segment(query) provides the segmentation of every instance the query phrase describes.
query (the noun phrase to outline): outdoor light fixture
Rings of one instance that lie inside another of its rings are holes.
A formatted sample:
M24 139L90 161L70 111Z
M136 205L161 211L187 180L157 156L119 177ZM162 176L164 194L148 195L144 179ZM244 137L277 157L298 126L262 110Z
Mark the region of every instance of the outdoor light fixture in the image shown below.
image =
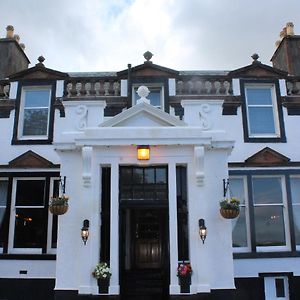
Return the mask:
M205 220L203 219L199 219L199 234L201 239L204 245L205 238L206 240L207 233L207 229L205 225Z
M89 235L89 220L85 219L83 222L83 226L81 230L81 237L84 243L84 245L86 245Z
M137 159L140 160L149 160L150 158L150 147L147 145L139 145L141 146L137 146Z

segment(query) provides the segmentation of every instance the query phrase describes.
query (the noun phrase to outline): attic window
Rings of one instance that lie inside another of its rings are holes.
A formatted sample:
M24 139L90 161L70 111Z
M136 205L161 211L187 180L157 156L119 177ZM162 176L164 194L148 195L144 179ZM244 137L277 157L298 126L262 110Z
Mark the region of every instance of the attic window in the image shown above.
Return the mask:
M30 84L24 83L19 85L16 103L16 112L12 144L48 144L52 142L53 134L54 109L53 105L55 98L55 92L56 82L48 81L41 85L40 82L33 82Z
M159 108L164 109L164 86L161 84L149 84L145 85L147 86L150 92L150 94L146 98L150 100L150 104L154 106ZM137 85L133 85L132 88L132 99L133 97L132 104L135 105L136 105L137 101L139 98L138 93L137 95L137 90L141 84Z
M27 87L23 88L21 100L20 112L19 119L19 125L18 136L19 138L31 136L43 138L43 137L47 137L49 122L49 111L51 95L51 87Z
M282 118L282 108L280 104L280 98L278 82L260 82L256 81L254 82L248 81L244 83L243 82L241 87L243 100L242 108L243 112L245 142L285 142L284 130Z

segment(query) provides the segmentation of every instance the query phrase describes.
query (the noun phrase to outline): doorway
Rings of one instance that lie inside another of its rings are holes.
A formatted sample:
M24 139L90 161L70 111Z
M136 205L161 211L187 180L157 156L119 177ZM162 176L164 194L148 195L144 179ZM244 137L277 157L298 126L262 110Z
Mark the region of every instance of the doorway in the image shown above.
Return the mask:
M121 298L123 300L159 300L168 299L169 281L169 236L168 223L167 172L166 167L124 167L120 169L120 272ZM133 198L137 191L144 197L137 198ZM128 195L134 195L130 198Z

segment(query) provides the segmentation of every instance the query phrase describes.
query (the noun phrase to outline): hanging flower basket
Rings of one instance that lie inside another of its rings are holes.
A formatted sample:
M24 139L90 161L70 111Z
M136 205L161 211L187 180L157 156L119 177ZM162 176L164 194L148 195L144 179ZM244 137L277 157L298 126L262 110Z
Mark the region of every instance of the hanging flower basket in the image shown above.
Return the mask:
M64 195L60 196L51 198L49 205L49 211L54 215L62 215L66 213L68 209L68 197Z
M226 219L233 219L239 216L240 210L239 206L240 202L239 199L238 199L234 197L230 197L232 198L227 198L220 202L220 214Z

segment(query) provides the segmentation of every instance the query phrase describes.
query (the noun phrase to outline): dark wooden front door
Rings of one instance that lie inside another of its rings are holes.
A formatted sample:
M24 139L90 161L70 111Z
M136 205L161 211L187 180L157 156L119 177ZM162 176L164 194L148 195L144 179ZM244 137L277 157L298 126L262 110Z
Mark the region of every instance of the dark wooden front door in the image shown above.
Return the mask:
M157 210L152 210L149 209L145 210L137 210L134 212L134 216L132 220L134 224L133 242L134 254L133 258L136 269L155 269L162 268L163 264L162 260L164 252L162 241L165 230L165 219L162 215L162 213Z

